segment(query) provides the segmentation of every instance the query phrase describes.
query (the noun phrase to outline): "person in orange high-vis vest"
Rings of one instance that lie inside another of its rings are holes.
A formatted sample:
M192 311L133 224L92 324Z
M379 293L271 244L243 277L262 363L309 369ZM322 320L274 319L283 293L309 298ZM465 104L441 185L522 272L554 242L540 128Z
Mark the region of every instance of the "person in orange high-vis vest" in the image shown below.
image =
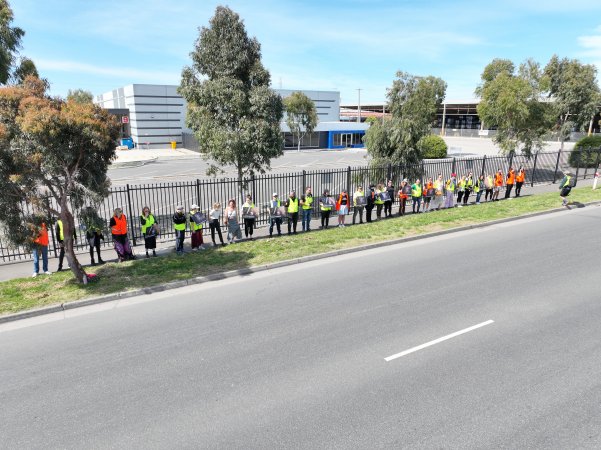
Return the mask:
M50 275L51 273L48 269L48 249L49 241L48 230L45 223L42 223L39 229L40 230L36 230L36 236L34 237L32 249L33 255L34 267L34 271L31 277L37 277L39 270L39 261L41 255L43 266L43 271L45 275Z
M520 167L517 174L515 179L516 181L516 186L515 197L519 197L521 193L521 189L525 181L525 171L523 167Z
M506 185L505 199L511 198L510 197L511 191L513 188L515 183L516 177L515 170L511 167L510 166L507 174Z
M429 211L430 203L434 194L434 190L432 178L433 177L429 177L423 186L423 212L425 212Z
M503 175L501 169L499 169L495 175L494 186L492 201L498 201L498 197L501 189L503 185Z
M119 262L134 258L127 235L127 219L121 208L115 208L113 217L110 220L111 232L116 253L117 253Z

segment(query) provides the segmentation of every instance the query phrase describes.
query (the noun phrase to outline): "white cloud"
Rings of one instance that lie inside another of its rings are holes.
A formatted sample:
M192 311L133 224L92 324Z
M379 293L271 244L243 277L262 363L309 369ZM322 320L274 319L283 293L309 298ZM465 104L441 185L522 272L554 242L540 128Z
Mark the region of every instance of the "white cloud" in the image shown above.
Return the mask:
M168 84L174 84L179 83L179 73L175 71L168 72L164 71L150 70L122 67L110 67L100 66L73 61L63 60L52 60L34 57L37 68L41 70L75 73L93 75L101 77L118 78L127 78L132 80L131 83L142 82Z
M593 35L587 35L578 37L578 42L580 46L584 49L578 53L583 57L588 59L592 64L596 65L599 74L601 71L601 25L594 30L600 34Z

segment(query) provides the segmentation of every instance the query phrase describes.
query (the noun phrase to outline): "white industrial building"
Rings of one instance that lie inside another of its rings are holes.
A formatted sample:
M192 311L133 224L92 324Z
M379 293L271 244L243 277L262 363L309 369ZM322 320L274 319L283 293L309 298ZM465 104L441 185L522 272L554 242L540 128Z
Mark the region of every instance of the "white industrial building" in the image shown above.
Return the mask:
M97 96L95 102L118 116L122 122L122 136L132 138L136 146L152 148L164 148L169 146L171 142L176 142L178 146L182 146L185 136L190 137L191 131L185 127L186 102L177 92L177 86L170 85L131 84ZM313 133L305 135L301 143L302 148L332 148L363 147L362 138L369 124L340 121L340 93L336 91L301 91L315 102L319 122ZM281 124L281 129L284 136L285 148L297 148L296 138L289 131L284 119ZM295 90L275 89L284 98L292 94Z

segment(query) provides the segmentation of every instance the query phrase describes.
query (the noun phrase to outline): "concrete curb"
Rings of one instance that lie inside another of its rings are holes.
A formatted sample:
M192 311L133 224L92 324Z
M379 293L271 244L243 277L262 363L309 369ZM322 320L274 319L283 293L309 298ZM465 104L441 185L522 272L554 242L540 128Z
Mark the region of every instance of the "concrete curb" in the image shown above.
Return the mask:
M0 317L0 324L73 309L86 306L165 291L178 288L241 276L248 275L274 269L353 253L436 237L468 230L488 227L496 225L565 211L564 207L513 217L500 219L492 221L452 228L419 235L400 238L324 253L306 256L279 262L224 272L216 273L189 279L170 282L159 285L91 298L21 312ZM582 204L586 206L601 205L601 200Z
M140 167L150 163L155 163L158 159L158 157L154 157L149 159L121 162L116 162L110 165L114 169L123 168Z

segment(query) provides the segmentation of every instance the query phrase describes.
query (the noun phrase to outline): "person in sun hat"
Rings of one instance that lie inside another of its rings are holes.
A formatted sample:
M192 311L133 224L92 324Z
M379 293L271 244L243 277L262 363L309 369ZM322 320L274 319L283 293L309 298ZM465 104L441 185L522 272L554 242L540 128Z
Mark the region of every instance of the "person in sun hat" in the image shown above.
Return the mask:
M203 223L199 214L197 214L199 211L199 206L193 203L190 208L189 217L189 223L191 234L191 246L192 250L196 251L200 249L203 243Z

